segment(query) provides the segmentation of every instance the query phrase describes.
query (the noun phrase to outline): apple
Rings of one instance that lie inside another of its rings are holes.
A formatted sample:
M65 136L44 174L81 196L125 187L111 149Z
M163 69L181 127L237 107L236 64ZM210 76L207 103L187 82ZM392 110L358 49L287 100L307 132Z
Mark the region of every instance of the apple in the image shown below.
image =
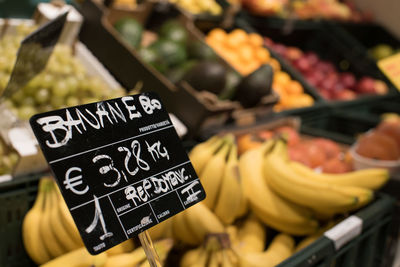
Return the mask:
M306 57L301 57L293 62L294 65L300 72L305 73L311 69L311 66L309 62Z
M318 90L318 92L321 96L321 97L325 99L330 100L334 99L333 96L333 91L323 90Z
M380 80L375 80L374 84L375 92L378 94L386 94L388 91L388 87L386 83Z
M355 89L358 93L363 94L374 94L375 92L375 80L370 77L364 76L358 82Z
M301 56L302 58L303 53L299 48L293 47L288 47L286 53L285 57L291 61L293 61L299 59Z
M275 51L277 53L285 57L286 57L286 53L287 49L285 45L279 44L278 43L274 45L273 48Z
M319 59L318 55L316 53L312 52L308 52L304 54L304 55L307 59L308 60L310 65L313 66L317 63L318 63Z
M327 73L331 72L335 72L336 70L335 66L331 63L327 61L322 60L318 62L315 67L316 68L320 69L322 72L326 72Z
M334 95L334 99L341 100L351 100L356 98L357 96L357 94L351 90L347 89L342 89L344 90L335 91Z
M353 74L349 72L344 72L340 74L340 80L341 82L344 86L345 87L349 89L354 89L356 85L357 82L355 77L354 74Z

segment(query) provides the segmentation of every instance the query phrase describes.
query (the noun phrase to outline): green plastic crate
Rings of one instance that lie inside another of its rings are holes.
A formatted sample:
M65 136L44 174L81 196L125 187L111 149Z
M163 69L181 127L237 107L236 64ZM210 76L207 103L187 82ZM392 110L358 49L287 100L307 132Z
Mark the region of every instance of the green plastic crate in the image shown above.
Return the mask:
M388 249L396 243L393 236L391 236L394 217L399 211L395 212L395 200L391 197L385 194L380 194L375 201L359 211L355 215L362 219L362 233L350 241L338 250L335 250L333 242L325 236L323 236L307 247L293 255L282 263L277 267L334 267L370 267L391 266L390 258L388 254Z
M35 266L26 253L22 241L22 224L24 216L33 204L38 190L38 182L41 175L31 175L33 176L19 177L7 182L0 183L0 241L0 266L5 267L20 267Z

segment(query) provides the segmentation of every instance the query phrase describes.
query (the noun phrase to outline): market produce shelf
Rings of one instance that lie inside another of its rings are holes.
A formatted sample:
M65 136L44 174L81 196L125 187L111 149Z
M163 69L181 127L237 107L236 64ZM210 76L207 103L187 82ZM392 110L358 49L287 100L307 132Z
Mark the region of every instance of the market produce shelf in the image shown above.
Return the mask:
M38 186L38 182L42 174L36 174L22 177L14 177L13 180L6 182L0 184L0 200L1 204L0 211L0 266L6 267L29 266L34 266L33 262L29 258L25 251L22 240L22 224L24 216L31 207L36 197Z
M386 259L387 248L389 247L391 226L394 216L395 200L391 197L381 193L376 200L372 203L355 214L358 217L362 219L362 230L361 234L352 240L340 249L336 251L333 242L325 236L321 237L309 246L293 255L277 266L279 267L294 266L298 267L327 266L390 266Z
M357 80L367 76L376 79L384 81L388 87L388 94L379 95L373 94L360 94L354 99L344 97L337 100L327 100L328 105L333 105L339 102L348 102L355 103L367 101L371 99L375 99L384 98L388 95L397 95L398 92L390 81L386 78L373 61L364 58L365 55L361 56L350 49L348 44L343 38L331 33L329 24L323 23L316 27L293 28L289 31L279 27L271 27L256 20L250 20L241 14L236 17L235 23L238 27L243 28L249 31L255 31L264 36L269 38L274 42L288 46L293 46L298 48L305 52L314 52L323 61L331 62L339 73L346 72L354 74ZM322 96L315 86L308 82L304 76L290 63L280 55L277 55L281 62L286 61L290 71L289 74L304 84L308 84L322 99Z

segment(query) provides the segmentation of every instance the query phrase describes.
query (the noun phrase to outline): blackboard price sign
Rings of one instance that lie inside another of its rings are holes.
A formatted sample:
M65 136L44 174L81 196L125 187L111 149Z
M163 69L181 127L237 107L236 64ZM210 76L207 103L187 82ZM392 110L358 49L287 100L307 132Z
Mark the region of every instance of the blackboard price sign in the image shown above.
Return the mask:
M168 115L159 98L155 93L143 93L144 94L130 96L38 114L31 118L30 123L42 150L55 176L61 191L87 248L91 254L98 254L138 234L197 203L205 198L205 192L193 168Z

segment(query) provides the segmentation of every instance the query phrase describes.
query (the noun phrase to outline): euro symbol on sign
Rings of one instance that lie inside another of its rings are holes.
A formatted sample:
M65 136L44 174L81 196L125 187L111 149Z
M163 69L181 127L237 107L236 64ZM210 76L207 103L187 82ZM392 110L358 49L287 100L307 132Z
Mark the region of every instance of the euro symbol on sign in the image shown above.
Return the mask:
M82 175L78 175L73 177L70 177L72 172L76 171L77 172L81 173L82 171L82 169L78 167L72 167L68 169L65 175L65 179L63 183L65 184L65 188L68 189L69 189L74 193L80 195L86 194L89 189L89 188L86 184L86 187L82 190L78 190L75 188L83 183L82 180Z

